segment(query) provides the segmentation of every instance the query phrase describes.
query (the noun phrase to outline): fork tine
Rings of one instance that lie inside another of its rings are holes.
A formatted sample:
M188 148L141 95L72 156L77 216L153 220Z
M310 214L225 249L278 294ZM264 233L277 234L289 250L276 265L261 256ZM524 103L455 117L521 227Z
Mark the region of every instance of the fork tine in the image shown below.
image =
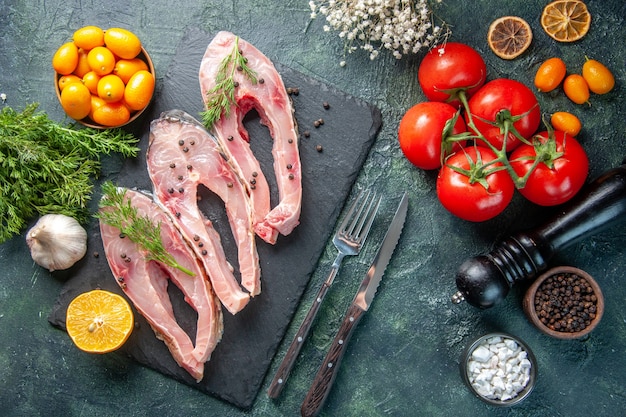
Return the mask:
M359 244L363 242L367 237L368 235L381 202L382 197L377 197L374 192L373 198L369 205L368 210L367 216L363 218L365 226L358 231L357 238Z
M352 204L349 209L344 219L340 225L338 231L345 231L349 230L349 222L357 217L353 217L354 212L361 207L361 201L366 191L362 190Z
M353 240L359 241L367 236L380 202L380 198L377 200L375 192L368 191L360 203L360 205L357 213L354 217L354 220L346 231L346 234Z

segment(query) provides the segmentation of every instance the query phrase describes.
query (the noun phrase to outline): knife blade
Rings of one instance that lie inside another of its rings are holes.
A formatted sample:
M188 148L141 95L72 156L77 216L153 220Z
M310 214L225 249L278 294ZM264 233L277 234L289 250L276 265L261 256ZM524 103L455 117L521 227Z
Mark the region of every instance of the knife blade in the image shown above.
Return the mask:
M319 414L327 398L335 379L343 356L346 350L348 342L356 326L364 314L369 308L375 295L385 270L390 260L401 234L407 214L408 204L408 197L405 191L381 245L354 298L345 315L341 325L317 374L301 406L301 416L306 417L315 416Z

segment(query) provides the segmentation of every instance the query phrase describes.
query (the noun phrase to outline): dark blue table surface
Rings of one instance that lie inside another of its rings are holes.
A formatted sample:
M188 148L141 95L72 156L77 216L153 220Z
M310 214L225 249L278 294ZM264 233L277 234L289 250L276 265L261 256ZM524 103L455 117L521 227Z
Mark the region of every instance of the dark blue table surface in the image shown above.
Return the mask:
M382 110L383 127L358 178L357 187L373 184L393 197L408 189L410 198L409 217L402 238L372 307L354 334L323 415L332 416L505 416L616 416L626 410L626 316L622 305L626 298L624 249L626 238L625 223L581 241L550 262L581 267L597 278L605 296L606 312L599 327L583 340L561 341L541 334L526 319L521 308L522 290L514 289L504 302L487 311L450 303L456 269L465 258L488 251L499 238L542 222L548 211L524 201L518 194L503 216L478 225L454 218L441 207L435 194L436 173L417 170L404 159L398 146L396 132L400 118L410 106L424 99L415 77L422 54L397 61L386 52L373 62L363 53L348 55L346 67L339 67L343 45L335 32L324 32L322 17L310 22L308 1L191 1L178 5L162 0L92 2L68 1L6 1L0 4L1 27L0 93L6 94L6 104L18 109L35 100L54 120L65 120L54 93L50 63L53 51L79 27L89 24L130 27L141 37L159 73L165 73L185 32L194 27L210 32L230 30L256 45L271 59L372 104ZM265 391L336 253L330 241L251 410L245 412L179 383L116 354L94 356L78 351L64 332L52 327L46 319L64 282L63 276L53 276L32 262L22 235L0 245L0 400L4 415L17 416L156 416L297 416L301 403L376 246L370 245L361 257L347 259L280 400L269 400ZM575 106L561 92L538 96L544 114L563 109L577 113L585 126L579 137L590 158L590 179L621 163L624 157L626 56L624 22L626 3L620 0L587 1L594 20L586 38L572 44L557 43L545 35L538 20L546 1L502 2L493 0L478 2L450 0L433 5L438 17L452 25L452 39L474 46L487 61L488 78L510 77L531 85L537 66L548 57L561 56L572 72L579 72L586 56L600 60L613 70L617 83L613 93L592 97L592 106ZM505 331L524 339L537 356L539 373L536 389L521 405L508 409L490 407L472 396L463 384L458 369L459 356L467 344L488 331ZM499 59L487 48L486 31L493 18L508 14L524 17L536 35L528 52L512 62ZM119 168L119 161L110 158L105 166L104 177Z

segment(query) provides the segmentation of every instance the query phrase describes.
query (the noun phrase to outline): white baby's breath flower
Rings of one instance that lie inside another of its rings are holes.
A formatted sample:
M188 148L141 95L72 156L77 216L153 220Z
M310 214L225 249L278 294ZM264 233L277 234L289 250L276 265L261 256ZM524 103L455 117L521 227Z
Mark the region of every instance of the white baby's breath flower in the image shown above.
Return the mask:
M344 58L340 63L341 67L346 65L345 54L361 49L368 52L371 60L376 59L384 48L390 51L397 60L410 53L417 53L420 49L432 46L449 35L449 30L443 21L441 25L435 25L428 1L435 1L440 4L441 0L322 0L318 1L310 0L309 5L312 12L311 19L316 18L318 12L326 17L326 24L323 28L324 31L338 30L339 37L344 41Z

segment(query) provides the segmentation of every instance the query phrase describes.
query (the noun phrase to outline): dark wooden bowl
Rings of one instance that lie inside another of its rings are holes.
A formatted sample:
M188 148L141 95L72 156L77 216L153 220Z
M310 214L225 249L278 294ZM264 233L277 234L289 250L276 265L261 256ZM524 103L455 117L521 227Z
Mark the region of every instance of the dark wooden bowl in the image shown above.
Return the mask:
M603 295L599 286L595 280L586 272L578 268L566 266L559 266L549 270L536 279L527 291L523 301L523 308L529 320L542 332L550 336L561 339L577 339L587 335L597 326L600 321L604 311L604 304ZM535 308L535 300L539 287L550 277L559 275L560 274L568 274L575 275L582 278L587 281L593 290L596 299L595 304L596 308L595 317L584 329L575 332L555 330L549 327L540 320Z

